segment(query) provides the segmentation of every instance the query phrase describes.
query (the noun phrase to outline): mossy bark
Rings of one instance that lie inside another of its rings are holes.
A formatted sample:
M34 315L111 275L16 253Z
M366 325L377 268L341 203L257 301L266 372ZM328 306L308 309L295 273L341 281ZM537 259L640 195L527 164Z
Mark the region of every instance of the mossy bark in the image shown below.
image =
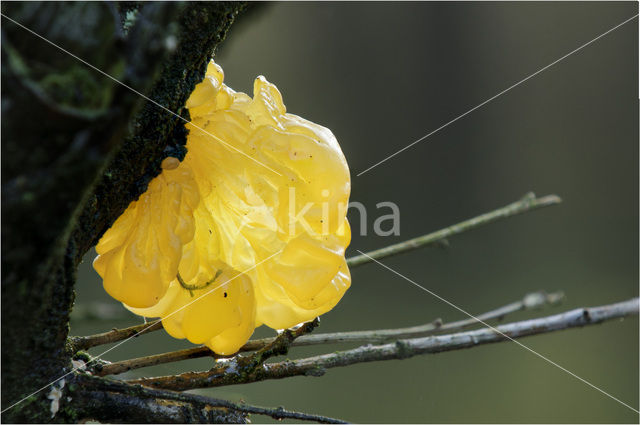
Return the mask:
M3 18L2 41L2 410L6 409L71 370L70 353L67 343L69 313L73 305L76 268L86 251L92 247L127 206L145 190L149 181L158 174L163 157L184 154L185 132L182 120L8 20ZM4 3L1 12L176 113L188 119L184 104L195 84L203 78L207 63L244 4L240 3L128 3L117 6L109 3ZM1 414L4 422L40 422L83 419L66 410L52 420L47 388ZM101 420L100 410L92 418Z

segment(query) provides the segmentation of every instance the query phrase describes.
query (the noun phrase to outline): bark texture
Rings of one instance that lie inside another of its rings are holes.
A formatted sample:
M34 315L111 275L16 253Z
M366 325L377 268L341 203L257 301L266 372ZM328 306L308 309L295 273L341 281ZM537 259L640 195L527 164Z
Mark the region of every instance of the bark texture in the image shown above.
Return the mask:
M184 104L191 91L204 75L207 63L244 4L240 3L88 3L2 3L2 326L2 407L3 411L70 370L70 350L67 344L69 314L73 304L76 267L86 253L132 201L145 191L149 181L159 173L161 160L167 156L184 157L186 136L183 121L87 65L80 58L188 120ZM52 419L47 388L1 414L3 422L42 422L78 419L72 405ZM109 392L96 407L94 420L117 421L108 402L121 399ZM144 416L120 417L121 421L142 421ZM28 31L19 24L46 38L48 42ZM232 415L224 419L235 422L239 417Z

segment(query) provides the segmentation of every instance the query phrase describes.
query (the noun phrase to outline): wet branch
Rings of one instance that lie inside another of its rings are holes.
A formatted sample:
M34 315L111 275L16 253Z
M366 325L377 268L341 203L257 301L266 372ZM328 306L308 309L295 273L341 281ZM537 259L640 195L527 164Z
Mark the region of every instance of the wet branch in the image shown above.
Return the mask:
M291 343L291 347L341 343L383 343L393 340L420 337L458 330L479 324L475 319L470 318L443 324L441 318L422 325L404 328L304 335ZM191 348L116 362L99 367L95 372L100 376L120 374L134 369L195 358L208 357L221 358L204 346ZM486 321L495 319L499 320L510 314L518 311L535 309L560 303L563 298L562 292L546 293L542 291L526 295L523 299L476 316L481 320ZM258 350L274 342L273 338L260 339L248 341L239 351L244 352Z
M222 373L218 370L185 373L177 375L148 378L125 381L130 384L138 384L150 387L181 391L193 389L254 382L272 379L280 379L295 376L321 376L330 368L347 366L358 363L409 358L416 355L437 353L475 347L484 344L502 342L527 336L547 333L567 329L597 324L605 321L637 315L639 310L639 298L634 298L629 300L609 305L587 308L579 308L555 315L498 326L494 329L487 328L451 334L399 340L394 343L374 346L368 345L349 350L289 361L267 364L248 373L238 370L233 373Z

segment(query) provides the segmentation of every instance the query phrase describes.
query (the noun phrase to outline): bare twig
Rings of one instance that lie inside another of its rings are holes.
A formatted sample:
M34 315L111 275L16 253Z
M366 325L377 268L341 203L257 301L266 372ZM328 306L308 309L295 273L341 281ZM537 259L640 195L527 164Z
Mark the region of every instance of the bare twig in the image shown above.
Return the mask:
M104 365L98 365L93 368L96 375L103 376L120 374L130 370L162 364L180 361L194 358L211 357L218 358L215 353L211 351L208 347L202 345L196 347L159 354L141 357L112 363ZM242 347L240 351L244 351Z
M478 321L472 318L442 324L441 318L423 325L405 328L367 331L359 331L309 335L302 337L294 342L291 346L302 346L322 344L355 342L362 343L382 343L394 340L420 337L460 330L472 326L478 325ZM526 295L523 299L477 316L480 320L485 321L496 319L500 320L508 314L523 310L539 308L548 305L552 305L560 303L564 296L562 292L548 293L541 291Z
M429 234L370 252L365 255L357 255L346 260L350 267L355 267L371 261L371 258L377 259L398 254L410 250L433 244L441 244L449 237L504 218L540 208L560 203L561 199L555 195L549 195L537 199L534 193L529 193L520 200L506 206ZM133 329L134 334L142 330L145 326L140 326L83 337L70 337L71 344L76 350L89 348L99 345L120 341L131 336L127 331ZM143 332L151 332L162 328L162 326L154 327ZM187 357L178 358L177 360L191 358L191 353L184 353Z
M160 319L154 323L146 323L122 329L113 329L110 331L98 334L82 337L69 337L69 341L74 351L83 350L93 347L120 341L138 335L162 329L162 325Z
M562 201L557 195L552 195L536 198L534 193L530 192L520 200L506 206L470 219L426 235L420 236L416 238L370 252L352 257L347 260L347 264L352 268L369 262L373 259L378 259L395 255L411 250L445 241L449 237L504 218L530 211L535 209L558 204Z
M102 407L112 409L114 414L112 419L117 421L120 417L123 408L140 422L147 422L152 414L154 420L182 423L187 422L208 423L227 422L232 418L238 418L242 423L247 414L253 414L269 416L275 419L293 419L299 421L309 421L323 423L347 423L342 420L319 415L287 410L281 407L277 408L268 408L244 404L238 404L225 400L213 398L195 394L174 392L129 385L120 381L108 380L84 374L74 375L74 382L86 390L74 396L72 402L77 409L79 417L83 418L86 409L87 418L91 418L92 409L99 403Z
M192 389L262 381L269 379L279 379L294 376L319 376L324 374L327 369L366 362L409 358L415 355L436 353L474 347L485 344L507 341L505 335L512 339L590 325L638 314L639 306L639 298L634 298L623 302L603 306L577 309L546 317L507 324L496 327L501 333L488 328L451 334L401 340L395 343L375 346L369 345L350 350L289 361L267 364L247 375L239 374L233 377L220 375L209 372L194 372L171 376L138 379L125 382L153 387L182 391Z
M304 335L292 342L290 347L340 343L383 343L392 340L420 337L438 333L450 332L479 324L475 319L466 319L442 324L441 318L423 325L396 329L358 331ZM123 373L129 370L194 358L209 357L220 358L205 346L191 348L116 362L95 368L95 373L101 376ZM541 291L526 295L523 299L477 316L481 320L485 321L502 318L507 315L518 311L538 308L559 303L563 297L562 292L548 293ZM273 337L263 339L251 340L238 351L243 352L258 350L274 342Z

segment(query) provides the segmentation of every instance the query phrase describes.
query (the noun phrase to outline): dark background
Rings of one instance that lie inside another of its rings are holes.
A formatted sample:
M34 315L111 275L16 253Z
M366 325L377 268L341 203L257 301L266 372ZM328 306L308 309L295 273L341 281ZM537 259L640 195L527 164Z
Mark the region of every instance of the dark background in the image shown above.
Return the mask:
M251 93L254 78L261 73L278 86L289 111L331 128L340 142L352 172L352 199L368 206L368 236L357 236L358 214L352 217L354 236L349 252L370 250L427 233L515 201L531 190L540 195L556 193L565 200L561 205L505 220L453 238L449 250L428 248L385 260L386 264L471 313L479 313L521 298L526 293L540 289L565 291L565 305L542 312L514 314L510 319L521 319L571 308L616 302L638 295L638 22L637 18L362 176L356 174L636 14L637 3L599 3L278 3L259 6L233 27L217 57L232 89ZM199 392L215 396L330 415L357 422L638 422L637 414L511 342L468 350L329 370L323 378L301 377ZM523 343L637 409L638 405L638 319L523 339ZM322 317L321 332L399 327L423 323L438 317L448 320L464 318L458 311L373 263L354 270L352 287L334 310ZM107 297L91 264L94 253L86 259L80 272L72 334L86 334L142 322ZM115 360L191 346L159 332L129 342L105 355L105 359ZM373 234L373 221L389 209L376 210L377 202L394 201L401 209L401 236L379 237ZM165 374L210 367L211 360L201 359L132 372L122 377ZM332 346L293 350L291 357L348 348Z

